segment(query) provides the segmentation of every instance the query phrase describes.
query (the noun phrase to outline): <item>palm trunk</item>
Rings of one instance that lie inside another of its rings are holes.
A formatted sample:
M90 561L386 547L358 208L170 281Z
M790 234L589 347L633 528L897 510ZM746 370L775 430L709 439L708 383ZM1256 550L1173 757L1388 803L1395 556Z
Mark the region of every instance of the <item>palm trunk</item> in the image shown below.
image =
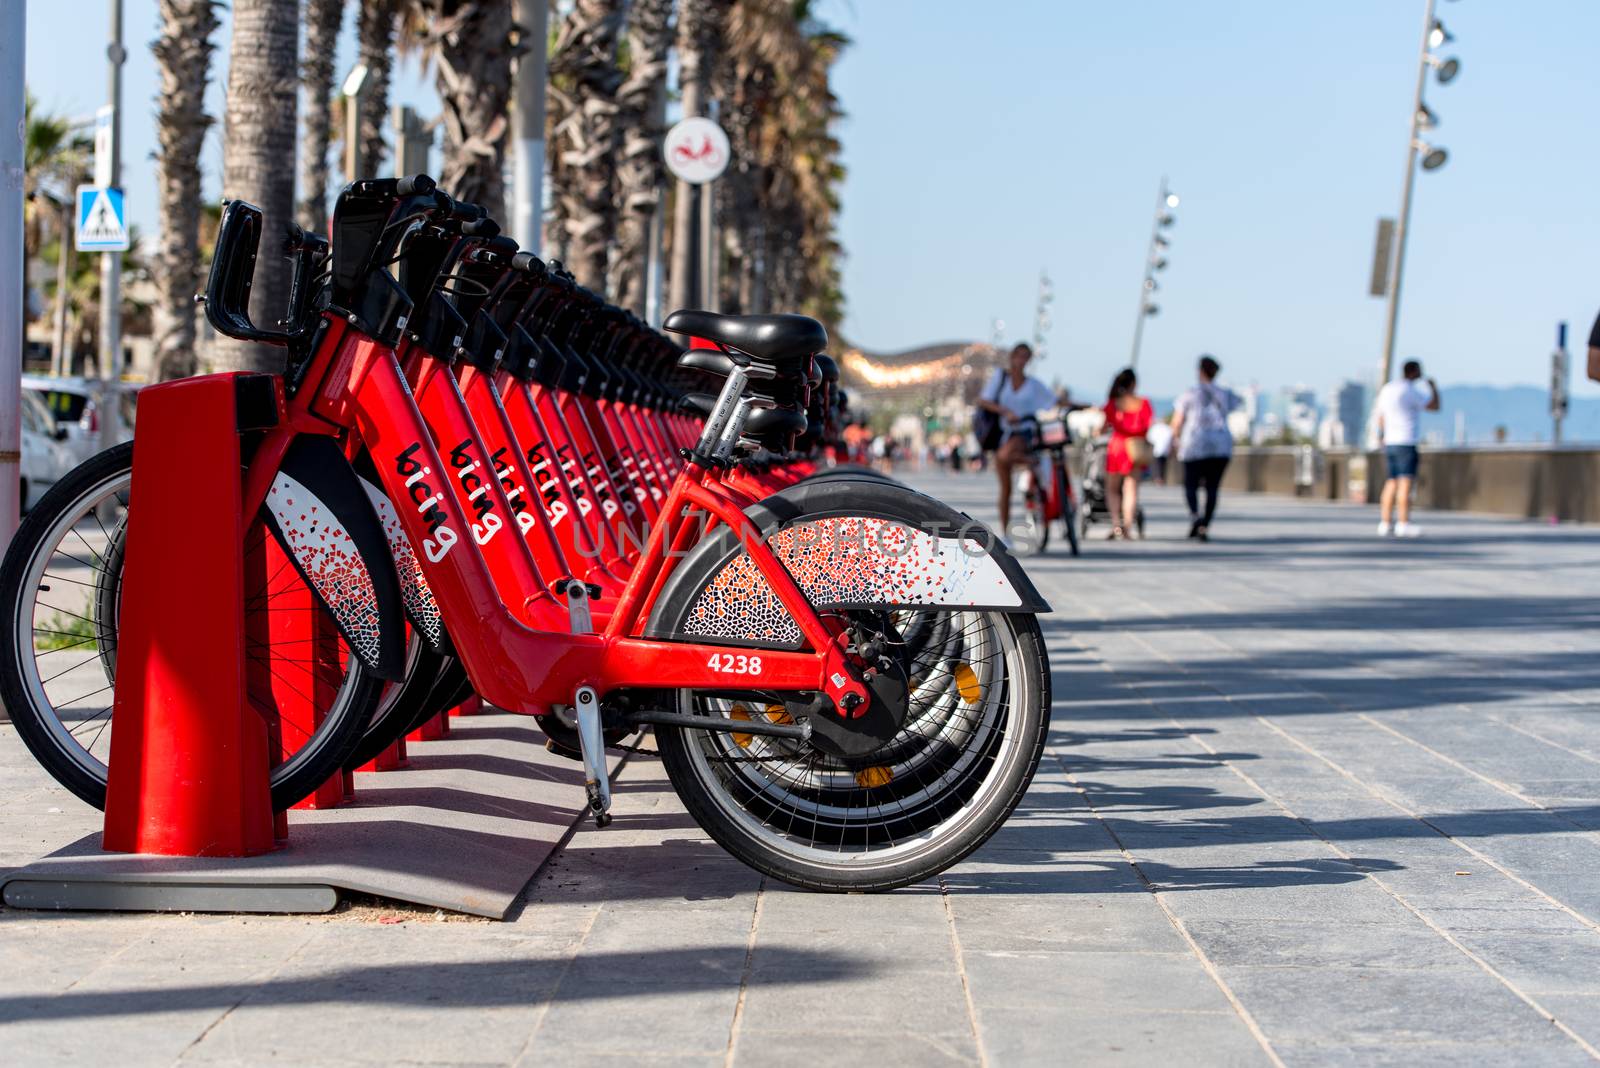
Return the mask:
M678 23L679 81L683 117L705 116L711 97L711 82L721 48L727 18L733 0L682 0ZM696 288L694 250L696 242L694 205L699 199L694 188L680 181L675 198L668 308L675 309L687 307Z
M200 284L199 226L201 207L200 153L211 119L205 112L205 96L214 46L210 38L219 25L214 0L160 0L161 35L151 48L159 66L162 90L159 98L157 172L160 243L155 255L151 277L157 292L154 308L154 370L158 381L189 376L197 371L195 294Z
M357 171L358 177L379 177L388 154L382 131L389 107L389 93L397 17L394 0L364 0L360 5L358 20L358 40L359 62L367 65L367 74L360 96L358 126Z
M295 149L297 104L298 0L234 0L223 153L223 197L246 200L265 212L265 234L281 233L282 227L293 219L295 196ZM255 270L251 318L263 329L276 329L287 307L289 268L288 261L264 248ZM251 370L281 370L280 351L263 345L228 340L218 346L218 362L223 367Z
M306 109L301 135L299 220L305 227L318 233L327 233L327 192L329 184L328 154L331 141L335 47L341 26L344 0L307 0L305 47L301 68L301 82L305 91Z
M504 167L509 128L512 61L515 49L512 37L513 24L509 0L462 0L456 3L434 1L429 9L445 8L449 14L435 14L427 37L435 47L436 82L442 105L444 140L440 186L455 198L481 205L493 218L504 220Z
M554 130L556 138L551 147L563 164L565 182L554 191L562 201L567 234L566 265L581 285L597 291L605 289L611 239L615 231L616 159L621 142L617 93L624 80L616 61L627 0L579 0L562 24L550 65L550 98L561 116Z
M617 93L622 137L621 155L617 168L617 242L608 290L620 306L642 316L645 312L650 228L656 213L662 209L665 172L661 155L668 52L672 42L670 21L675 0L634 0L626 33L631 69Z

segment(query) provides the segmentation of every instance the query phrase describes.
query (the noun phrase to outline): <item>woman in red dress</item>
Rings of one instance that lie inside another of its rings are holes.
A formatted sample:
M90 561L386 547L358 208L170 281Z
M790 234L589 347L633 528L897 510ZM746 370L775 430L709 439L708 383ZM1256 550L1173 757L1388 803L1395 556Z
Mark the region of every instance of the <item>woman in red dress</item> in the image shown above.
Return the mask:
M1113 522L1112 539L1125 539L1135 530L1138 507L1138 479L1141 469L1148 464L1152 452L1146 437L1153 422L1153 409L1148 399L1138 395L1136 373L1129 367L1120 372L1113 381L1108 402L1104 409L1107 426L1112 432L1106 459L1106 487L1107 505Z

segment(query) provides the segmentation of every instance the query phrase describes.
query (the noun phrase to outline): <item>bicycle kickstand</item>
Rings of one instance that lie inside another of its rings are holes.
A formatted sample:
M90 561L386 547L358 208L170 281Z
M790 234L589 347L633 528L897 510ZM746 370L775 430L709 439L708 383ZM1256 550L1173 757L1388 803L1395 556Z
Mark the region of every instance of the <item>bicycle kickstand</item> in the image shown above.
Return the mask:
M576 690L574 709L584 770L587 804L597 826L604 829L610 822L611 792L607 768L600 704L593 688L584 684ZM599 589L575 579L567 579L556 588L567 597L572 633L589 633L593 630L588 601L599 593Z

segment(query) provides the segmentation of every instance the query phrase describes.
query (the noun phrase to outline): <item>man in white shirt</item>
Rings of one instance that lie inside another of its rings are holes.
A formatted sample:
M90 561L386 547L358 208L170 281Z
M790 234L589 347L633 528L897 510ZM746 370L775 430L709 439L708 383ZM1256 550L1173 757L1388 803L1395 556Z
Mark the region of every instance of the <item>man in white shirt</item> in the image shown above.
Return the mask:
M1375 406L1378 441L1385 451L1387 477L1381 493L1379 536L1416 537L1422 532L1409 521L1411 490L1418 470L1419 458L1417 447L1421 411L1440 410L1440 396L1435 382L1430 378L1423 383L1420 362L1413 360L1405 363L1402 378L1387 383L1379 392Z

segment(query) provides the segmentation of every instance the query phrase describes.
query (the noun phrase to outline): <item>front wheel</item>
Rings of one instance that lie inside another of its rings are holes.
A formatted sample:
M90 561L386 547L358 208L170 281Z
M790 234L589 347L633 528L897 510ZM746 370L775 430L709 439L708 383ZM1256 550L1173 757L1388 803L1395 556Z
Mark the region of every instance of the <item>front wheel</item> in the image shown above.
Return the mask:
M1042 555L1048 549L1050 534L1047 493L1036 472L1031 470L1024 477L1024 514L1026 527L1019 547L1022 551L1035 555Z
M894 613L893 628L903 637L910 690L909 713L901 730L869 757L847 763L807 743L765 736L657 726L662 761L680 798L701 827L724 848L753 868L802 888L835 892L883 891L922 881L947 869L979 847L1003 824L1028 788L1041 756L1049 725L1050 677L1037 618L1024 614L934 609ZM775 695L720 695L682 691L677 710L694 715L740 718L789 716Z
M1063 527L1068 540L1071 555L1075 557L1080 556L1080 540L1078 528L1078 506L1071 487L1070 478L1066 471L1064 462L1056 464L1057 495L1061 503Z
M23 743L59 783L95 808L105 807L118 643L124 539L132 478L132 443L123 443L93 457L54 484L20 526L0 567L0 696ZM383 684L353 656L286 557L271 558L275 545L264 521L251 525L242 550L248 559L268 558L269 566L249 572L246 587L248 694L257 710L268 716L279 742L269 778L274 809L289 808L339 770L370 718ZM175 590L171 611L182 612L184 597L204 596L204 590Z

